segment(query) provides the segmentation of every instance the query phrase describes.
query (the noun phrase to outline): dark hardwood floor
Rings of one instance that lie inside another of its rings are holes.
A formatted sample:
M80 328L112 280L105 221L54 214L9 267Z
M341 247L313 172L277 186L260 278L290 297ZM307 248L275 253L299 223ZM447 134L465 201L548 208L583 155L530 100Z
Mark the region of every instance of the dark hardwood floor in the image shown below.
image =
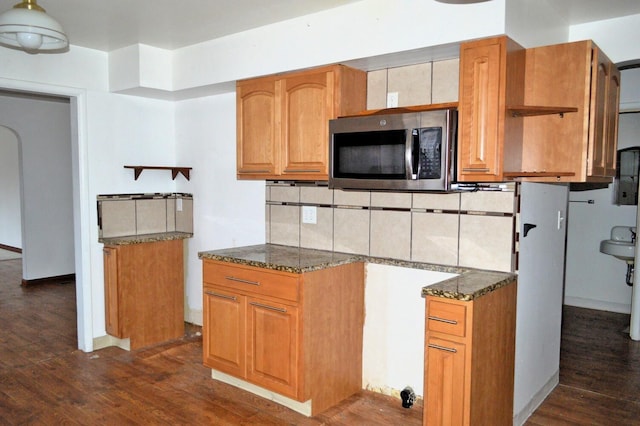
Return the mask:
M421 402L410 409L401 408L399 400L364 391L316 417L308 418L278 405L211 379L210 371L201 364L201 338L196 327L188 327L185 338L166 344L131 352L109 347L89 354L77 350L76 335L75 290L73 284L56 284L21 287L21 263L20 259L0 261L0 425L109 425L113 424L180 425L422 425ZM561 351L560 384L528 420L526 425L640 425L640 342L633 342L621 331L628 325L629 315L565 307Z
M61 284L21 287L21 260L0 260L0 425L127 425L421 425L422 406L419 402L410 409L403 409L399 400L364 391L316 417L308 418L276 404L211 379L210 370L202 365L202 346L197 327L188 327L187 335L178 341L130 352L115 348L107 348L90 353L77 350L76 327L75 290L73 284Z
M565 306L563 312L560 371L560 383L528 420L526 425L640 425L640 342L632 341L624 330L629 324L629 315Z

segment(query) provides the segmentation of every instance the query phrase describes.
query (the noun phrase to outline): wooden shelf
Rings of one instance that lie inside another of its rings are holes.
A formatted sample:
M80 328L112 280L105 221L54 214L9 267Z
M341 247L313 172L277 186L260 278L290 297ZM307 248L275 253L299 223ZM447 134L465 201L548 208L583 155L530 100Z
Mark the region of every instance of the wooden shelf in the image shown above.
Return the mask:
M161 166L129 166L125 165L124 168L130 169L134 169L134 179L137 180L143 170L147 169L154 170L171 170L172 174L172 178L174 181L179 172L188 180L190 180L190 171L193 169L190 167L183 167Z
M546 172L503 172L503 176L507 178L530 177L558 177L575 176L575 172L552 172L554 171L549 172L545 171Z
M445 109L458 109L458 102L451 102L449 103L443 103L422 105L418 105L402 107L387 108L383 109L369 110L362 111L358 113L350 115L342 116L339 118L365 116L387 114L394 114L416 112Z
M578 108L572 107L553 107L533 106L529 106L521 105L519 106L508 106L507 110L511 115L513 117L520 117L531 116L548 115L559 114L561 118L566 113L578 112Z

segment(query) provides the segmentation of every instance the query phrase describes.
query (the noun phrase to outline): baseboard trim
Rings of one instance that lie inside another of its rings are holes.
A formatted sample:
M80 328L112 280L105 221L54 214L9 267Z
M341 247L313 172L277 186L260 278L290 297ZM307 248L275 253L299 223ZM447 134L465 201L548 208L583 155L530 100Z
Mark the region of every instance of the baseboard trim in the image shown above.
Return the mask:
M22 253L22 249L20 248L7 245L3 244L0 243L0 249L2 249L13 252L18 253Z
M62 284L75 283L76 276L74 272L74 274L70 274L51 277L40 278L38 279L28 280L22 279L22 286L27 286L47 284Z
M531 415L542 403L559 383L559 368L532 398L522 410L514 415L513 422L513 426L519 426L524 425L526 421Z
M105 335L99 337L93 338L93 349L98 350L103 349L107 347L115 346L127 351L130 351L130 338L123 339L117 338L113 336L109 335Z
M624 304L620 303L608 302L598 300L576 297L564 297L564 304L566 305L583 308L599 310L627 314L631 314L631 304Z
M308 417L312 417L312 401L300 402L261 387L213 369L212 370L212 378L222 382L236 387L277 403Z

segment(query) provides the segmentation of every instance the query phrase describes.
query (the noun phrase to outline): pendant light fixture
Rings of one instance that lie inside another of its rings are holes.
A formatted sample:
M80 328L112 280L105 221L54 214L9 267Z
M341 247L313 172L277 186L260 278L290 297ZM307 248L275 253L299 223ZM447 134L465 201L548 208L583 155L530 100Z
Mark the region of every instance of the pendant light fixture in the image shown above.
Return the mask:
M30 53L36 53L40 51L61 51L68 47L68 39L61 26L57 21L46 14L44 9L37 4L35 0L22 0L22 2L15 5L12 9L0 14L0 44L10 47L18 48Z

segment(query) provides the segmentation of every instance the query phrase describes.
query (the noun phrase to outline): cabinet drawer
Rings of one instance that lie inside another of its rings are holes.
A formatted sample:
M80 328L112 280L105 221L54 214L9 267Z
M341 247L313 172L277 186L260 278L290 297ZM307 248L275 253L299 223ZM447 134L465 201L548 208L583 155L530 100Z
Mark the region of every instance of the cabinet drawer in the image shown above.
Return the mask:
M205 284L214 284L237 290L241 290L248 293L273 297L294 301L298 301L299 276L294 274L289 274L263 269L207 260L203 261L203 279Z
M441 301L427 298L427 326L429 331L439 332L461 337L465 337L465 329L467 310L467 306L460 304L456 304L449 302Z

